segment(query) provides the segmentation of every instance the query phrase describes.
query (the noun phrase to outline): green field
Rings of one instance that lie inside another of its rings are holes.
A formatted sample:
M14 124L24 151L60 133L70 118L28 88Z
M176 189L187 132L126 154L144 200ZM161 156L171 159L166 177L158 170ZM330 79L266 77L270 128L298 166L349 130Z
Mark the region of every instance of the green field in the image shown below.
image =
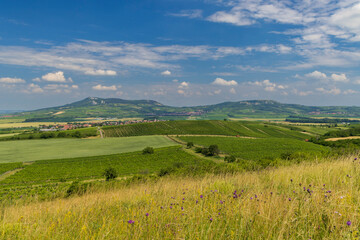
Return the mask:
M250 137L265 138L273 137L288 138L305 139L309 137L308 135L301 133L301 131L295 131L281 125L277 125L260 122L228 121L164 121L166 122L144 123L134 124L111 127L103 127L106 137L119 137L128 136L151 135L184 135L188 134L207 135L228 135L233 136L237 135Z
M207 137L187 136L178 137L183 141L188 142L207 147L214 144L218 145L221 151L223 152L245 160L253 160L255 161L265 159L269 159L280 158L284 154L289 154L301 152L311 153L320 153L327 150L327 148L311 143L294 139L269 138L263 139L247 139L228 137Z
M22 170L0 182L0 185L36 183L45 183L49 181L84 179L103 178L104 170L109 167L115 168L120 176L127 176L142 173L150 174L160 170L160 169L173 166L176 163L181 163L182 165L191 164L201 161L195 156L185 152L178 146L156 149L155 150L154 154L144 154L141 152L135 152L110 155L65 159L37 161L30 165L24 166L25 168Z
M144 147L149 146L157 148L177 145L167 138L162 136L143 136L141 137L95 139L57 139L35 140L13 141L8 141L0 142L0 163L15 162L23 162L39 160L69 158L91 156L106 155L126 152L130 152L142 150Z

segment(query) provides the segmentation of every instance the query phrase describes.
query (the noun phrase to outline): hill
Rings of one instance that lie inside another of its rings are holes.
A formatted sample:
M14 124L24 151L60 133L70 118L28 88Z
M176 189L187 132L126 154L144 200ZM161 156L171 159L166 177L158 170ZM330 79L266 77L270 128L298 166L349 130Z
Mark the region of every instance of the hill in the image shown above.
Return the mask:
M295 104L285 104L270 100L258 100L231 102L225 102L220 104L199 106L187 107L178 107L168 106L152 100L127 100L115 98L106 98L89 97L80 101L56 107L53 107L13 114L14 116L24 118L28 121L54 121L61 122L80 120L86 118L149 118L172 119L186 119L190 118L201 119L245 118L243 117L256 118L285 118L289 116L343 117L360 117L360 107L353 107L331 106L325 107L311 106L307 106Z

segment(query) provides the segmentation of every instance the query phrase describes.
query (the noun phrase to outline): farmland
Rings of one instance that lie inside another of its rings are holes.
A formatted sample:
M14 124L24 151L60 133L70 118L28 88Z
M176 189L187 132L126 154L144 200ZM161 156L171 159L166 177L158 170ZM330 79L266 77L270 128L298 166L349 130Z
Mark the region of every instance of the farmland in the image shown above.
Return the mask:
M144 136L142 137L132 137L124 139L123 138L89 139L49 139L35 140L13 141L8 141L0 142L0 163L13 162L23 162L39 160L69 158L104 155L142 150L145 146L160 147L172 146L176 144L163 136Z
M297 139L268 138L262 139L253 139L217 137L186 136L179 137L182 141L189 142L207 147L214 144L219 146L220 150L223 152L245 160L249 160L258 161L265 159L274 159L284 157L290 154L303 153L307 154L312 153L316 153L320 156L322 152L328 151L328 149L324 147L315 144L297 140Z
M233 136L237 135L249 137L269 138L270 137L288 138L305 139L309 136L300 132L302 131L295 131L283 126L263 123L251 122L214 121L165 121L167 122L143 123L130 125L118 126L104 127L105 136L110 137L138 136L143 135L185 135L189 134L210 135L229 135Z
M24 169L0 182L0 185L14 185L12 184L23 185L37 183L37 184L51 181L54 182L73 180L96 179L102 178L105 169L111 167L116 169L120 177L143 173L144 174L151 174L158 171L163 168L171 167L175 164L179 164L183 165L194 164L200 160L198 158L183 151L178 147L170 147L168 148L155 149L155 154L142 154L142 152L135 152L110 155L75 158L65 159L37 161L30 165L24 166ZM15 167L10 165L7 169L12 169Z

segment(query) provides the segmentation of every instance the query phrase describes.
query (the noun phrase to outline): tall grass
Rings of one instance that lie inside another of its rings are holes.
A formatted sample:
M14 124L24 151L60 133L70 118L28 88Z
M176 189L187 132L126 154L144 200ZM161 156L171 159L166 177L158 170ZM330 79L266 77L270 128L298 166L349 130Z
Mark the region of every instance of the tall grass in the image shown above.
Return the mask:
M297 165L256 172L249 172L233 175L213 175L202 178L196 177L181 178L175 177L161 178L158 182L145 183L104 191L93 191L82 196L25 205L5 206L0 212L0 238L5 239L351 239L357 237L359 225L360 178L359 174L360 166L359 160L344 157L331 162L315 163L305 162Z

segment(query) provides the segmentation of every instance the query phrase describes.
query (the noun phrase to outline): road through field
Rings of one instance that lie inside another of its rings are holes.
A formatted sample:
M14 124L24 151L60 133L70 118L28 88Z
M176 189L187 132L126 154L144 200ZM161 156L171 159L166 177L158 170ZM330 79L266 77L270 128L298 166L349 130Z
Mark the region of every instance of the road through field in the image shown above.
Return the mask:
M178 144L163 136L142 136L138 137L105 138L89 139L56 139L34 140L26 140L8 141L0 142L0 163L15 162L25 162L38 160L71 158L80 157L105 155L138 151L148 146L156 148L162 147L173 146Z

